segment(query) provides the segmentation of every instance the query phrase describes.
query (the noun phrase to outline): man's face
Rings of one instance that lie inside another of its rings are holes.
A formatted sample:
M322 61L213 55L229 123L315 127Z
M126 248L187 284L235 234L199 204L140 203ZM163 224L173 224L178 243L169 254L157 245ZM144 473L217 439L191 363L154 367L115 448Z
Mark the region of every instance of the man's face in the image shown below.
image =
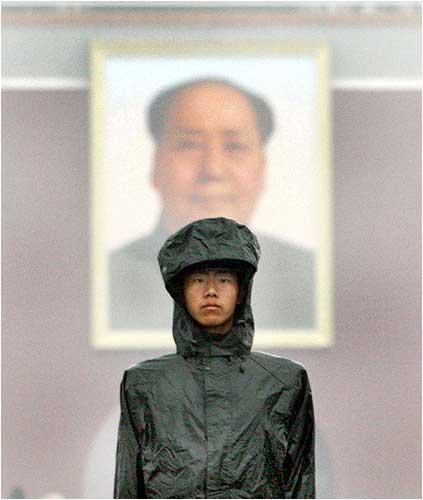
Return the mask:
M200 84L181 92L173 101L170 107L168 119L155 155L153 182L162 198L164 222L171 232L194 220L211 217L224 216L234 219L242 223L248 223L263 187L265 156L257 126L255 112L247 98L233 89L222 84Z
M184 292L185 304L188 311L195 321L210 332L223 334L229 331L233 325L235 308L236 308L239 292L239 285L236 273L222 269L191 272L184 277Z

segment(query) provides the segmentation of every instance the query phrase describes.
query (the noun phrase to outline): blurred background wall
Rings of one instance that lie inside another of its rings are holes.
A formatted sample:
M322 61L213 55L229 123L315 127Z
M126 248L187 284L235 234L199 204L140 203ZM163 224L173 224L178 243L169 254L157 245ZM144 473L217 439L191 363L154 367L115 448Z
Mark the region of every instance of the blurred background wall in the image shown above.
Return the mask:
M164 351L96 351L90 346L89 255L90 229L90 184L89 46L94 38L213 39L259 38L325 40L330 46L332 53L331 82L333 133L335 344L331 349L284 349L273 353L305 363L309 371L314 394L317 429L318 496L330 498L421 498L421 227L420 220L421 164L421 18L419 2L287 2L254 4L230 3L199 4L120 2L2 2L2 148L3 252L2 417L2 497L16 496L112 497L116 431L119 414L118 391L123 369L141 360L160 355Z

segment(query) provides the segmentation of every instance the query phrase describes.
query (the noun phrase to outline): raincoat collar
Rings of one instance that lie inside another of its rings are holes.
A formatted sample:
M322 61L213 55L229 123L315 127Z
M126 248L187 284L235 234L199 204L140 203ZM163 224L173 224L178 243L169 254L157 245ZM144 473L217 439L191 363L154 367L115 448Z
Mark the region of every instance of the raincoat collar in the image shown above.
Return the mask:
M177 353L185 357L197 357L230 356L235 355L243 357L251 351L253 341L254 329L254 324L249 324L245 321L241 319L236 321L231 330L225 335L223 339L218 340L216 334L212 334L197 325L184 307L182 307L175 303L173 327L173 335L177 348Z

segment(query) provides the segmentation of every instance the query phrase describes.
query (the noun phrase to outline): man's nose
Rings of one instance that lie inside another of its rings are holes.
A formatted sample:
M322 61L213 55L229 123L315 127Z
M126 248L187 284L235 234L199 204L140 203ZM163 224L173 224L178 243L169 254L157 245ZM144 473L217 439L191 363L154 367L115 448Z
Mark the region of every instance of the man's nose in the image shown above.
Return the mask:
M213 296L217 296L218 294L218 292L215 280L213 279L209 279L206 281L205 292L205 296L208 297Z
M202 159L201 170L203 178L207 179L212 179L219 178L223 175L224 171L224 153L221 145L214 141L209 141L205 146L203 152Z

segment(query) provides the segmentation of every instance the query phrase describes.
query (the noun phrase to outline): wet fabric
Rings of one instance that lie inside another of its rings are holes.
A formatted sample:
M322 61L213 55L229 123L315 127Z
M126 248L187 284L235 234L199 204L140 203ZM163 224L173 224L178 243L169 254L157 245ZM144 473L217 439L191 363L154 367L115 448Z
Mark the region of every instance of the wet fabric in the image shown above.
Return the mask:
M174 299L173 331L177 352L139 363L125 371L121 385L121 410L116 461L114 498L315 498L314 466L314 423L311 391L306 371L300 363L264 353L251 351L254 333L254 320L250 304L253 279L260 256L260 248L257 240L247 227L225 218L199 220L186 226L166 241L159 253L159 264L166 288ZM234 327L226 335L212 334L203 330L195 323L184 307L182 292L182 273L190 266L217 260L223 265L234 265L243 272L242 288L244 300L236 307Z

